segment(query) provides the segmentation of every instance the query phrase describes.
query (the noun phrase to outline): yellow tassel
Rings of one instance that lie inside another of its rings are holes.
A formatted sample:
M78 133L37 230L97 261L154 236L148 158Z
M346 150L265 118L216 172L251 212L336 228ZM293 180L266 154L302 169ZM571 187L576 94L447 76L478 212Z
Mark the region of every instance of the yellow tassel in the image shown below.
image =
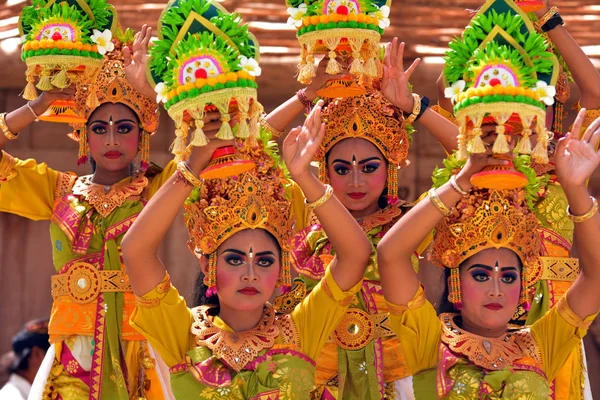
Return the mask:
M87 98L86 100L86 104L89 108L94 109L100 106L100 102L97 96L97 94L95 88L91 87Z
M216 136L218 139L225 140L230 140L234 139L234 137L233 132L229 123L231 117L227 114L222 114L221 117L222 124Z
M457 156L459 160L465 160L469 157L466 149L464 145L459 145Z
M510 150L506 137L506 135L502 133L503 134L498 134L494 143L493 148L493 153L496 154L505 154L509 152Z
M329 60L326 69L326 73L332 75L338 74L342 72L341 66L337 60L336 59L337 55L334 51L330 51L329 54Z
M63 89L68 86L69 86L69 79L67 74L67 70L63 68L62 70L51 79L51 83L56 87L62 89Z
M299 72L299 80L301 83L308 84L312 81L312 78L316 76L314 62L310 59L314 59L314 57L306 57L309 58L307 62L302 65L301 66Z
M241 116L240 114L240 121L238 125L237 137L240 138L244 139L249 137L250 135L250 131L249 126L247 121L247 117Z
M178 135L173 143L172 150L172 154L179 156L185 154L186 150L185 142L183 138L184 137L179 136Z
M353 53L354 58L350 67L350 73L355 75L362 74L365 72L364 65L363 67L363 62L360 57L360 53Z
M531 129L524 129L522 135L521 139L519 141L517 148L518 153L523 154L531 154L532 152L531 142L529 138L531 134Z
M536 162L540 164L547 164L549 161L548 156L547 149L542 143L542 141L538 141L531 155L531 158Z
M371 77L377 77L379 72L378 63L380 62L375 58L369 58L366 64L365 65L365 74Z
M199 147L207 145L208 141L208 140L202 129L204 127L199 124L198 124L195 129L191 143L190 143L192 146Z
M37 85L36 86L37 88L43 91L48 91L53 89L54 88L51 82L51 79L49 75L42 75Z
M471 141L470 145L470 149L471 153L479 154L484 153L486 152L485 145L482 140L480 135L476 135Z
M23 94L23 98L27 100L34 100L38 97L37 92L37 91L33 82L28 79L28 82L24 90Z

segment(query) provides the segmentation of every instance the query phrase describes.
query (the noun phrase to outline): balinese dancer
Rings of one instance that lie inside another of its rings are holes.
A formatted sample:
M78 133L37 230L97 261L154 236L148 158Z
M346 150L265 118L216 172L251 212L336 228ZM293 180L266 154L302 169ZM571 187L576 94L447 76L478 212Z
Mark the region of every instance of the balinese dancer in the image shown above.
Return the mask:
M530 166L538 177L540 197L536 197L534 211L543 227L540 231L543 240L541 260L544 272L535 285L531 308L528 312L521 308L515 318L531 325L557 303L578 276L578 260L569 257L573 241L573 224L566 214L567 199L554 171L551 136L546 134L546 107L555 104L554 96L560 85L559 63L541 34L537 33L534 25L523 11L511 0L487 1L474 17L463 36L451 42L444 75L450 87L446 91L453 102L459 128L459 151L464 151L467 145L473 152L482 152L491 145L496 154L514 148L521 154L531 154L531 163L526 156L517 157L514 165ZM583 364L581 351L576 351L551 386L553 398L582 398ZM478 177L486 179L498 178L509 184L525 177L489 171ZM449 171L458 167L457 159L453 157L446 161ZM512 139L518 134L523 136L519 143ZM498 29L508 33L496 34ZM532 64L534 73L522 72L531 70ZM565 101L557 97L556 102ZM499 28L494 28L500 20ZM527 49L526 53L518 49Z
M600 154L595 150L600 138L600 118L591 125L579 141L579 131L585 115L580 112L572 133L558 142L555 157L557 175L568 199L568 215L575 224L576 241L583 268L576 281L556 305L528 328L511 328L509 324L517 309L530 303L531 287L542 275L538 258L542 244L539 233L540 225L530 207L535 193L535 175L531 176L527 188L514 190L472 189L472 177L490 167L507 167L510 161L485 154L472 154L464 167L439 188L430 190L428 200L420 202L391 229L378 245L378 257L384 293L390 312L390 325L400 339L413 380L416 399L514 399L518 398L547 399L551 396L551 382L573 352L581 346L581 340L600 308L597 288L600 283L600 253L594 239L600 232L597 200L589 195L585 183L600 163ZM446 307L441 307L439 316L426 298L411 263L411 256L423 239L435 228L430 256L433 261L446 268Z
M105 55L102 69L92 82L79 87L74 97L75 110L87 122L76 125L72 137L79 142L79 162L89 159L93 172L90 176L79 176L54 170L32 159L20 160L4 152L0 161L0 210L35 220L51 220L50 231L56 275L52 279L51 291L54 299L49 327L51 346L30 398L97 399L164 398L162 383L155 367L157 361L142 335L134 330L129 323L129 315L133 312L135 301L121 258L120 243L124 234L137 217L147 200L173 172L170 168L153 177L145 173L149 160L149 138L158 128L158 111L156 102L136 91L127 80L122 49L133 40L133 35L130 31L118 34L104 45L110 48ZM13 112L0 114L0 147L19 136L18 132L36 120L56 99L73 100L72 91L54 89L43 93L35 100ZM150 37L139 35L134 44L135 48L143 47ZM91 93L97 101L89 103Z
M211 131L203 129L209 141L205 147L193 149L188 160L178 163L178 172L157 194L131 229L123 244L127 268L135 291L139 295L131 323L149 340L170 367L173 393L179 398L199 397L214 399L309 399L314 386L314 361L331 333L343 316L354 294L359 290L371 248L368 241L354 219L333 194L331 187L322 184L310 171L310 163L323 137L325 128L320 122L321 109L317 106L302 128L294 129L283 143L283 153L290 175L306 194L307 206L317 215L338 251L320 284L290 314L277 314L268 301L278 285L285 291L291 286L290 265L291 240L295 232L287 190L289 183L272 150L275 145L262 139L254 146L247 140L240 149L241 154L256 162L257 168L234 177L203 181L197 175L208 165L211 151L227 143L217 139L218 125ZM204 276L205 305L190 310L171 284L167 273L157 254L161 242L184 202L191 249L197 254Z

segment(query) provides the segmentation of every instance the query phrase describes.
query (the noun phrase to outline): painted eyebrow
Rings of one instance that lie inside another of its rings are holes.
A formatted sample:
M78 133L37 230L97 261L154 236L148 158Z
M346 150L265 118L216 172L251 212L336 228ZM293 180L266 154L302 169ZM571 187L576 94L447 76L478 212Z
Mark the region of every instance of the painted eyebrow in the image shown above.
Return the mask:
M235 249L226 249L220 254L229 253L234 253L242 256L246 256L246 253L242 251Z
M361 165L370 161L376 160L378 161L382 161L380 157L374 156L375 157L370 157L365 159L358 162L359 165ZM336 159L332 161L334 162L332 163L340 163L348 165L352 165L352 163L348 161L340 159Z
M468 268L468 271L474 268L480 268L493 272L493 267L487 265L481 264L474 264ZM500 268L500 272L501 271L513 270L518 271L518 268L513 266L507 266L509 267L504 267Z
M262 252L256 253L255 255L256 257L260 256L269 255L275 256L275 253L271 251L264 251Z
M130 119L121 119L123 120L119 120L115 122L114 123L114 124L118 124L124 122L129 122L134 123L136 122ZM101 123L106 125L110 124L108 122L101 120L96 120L91 123Z

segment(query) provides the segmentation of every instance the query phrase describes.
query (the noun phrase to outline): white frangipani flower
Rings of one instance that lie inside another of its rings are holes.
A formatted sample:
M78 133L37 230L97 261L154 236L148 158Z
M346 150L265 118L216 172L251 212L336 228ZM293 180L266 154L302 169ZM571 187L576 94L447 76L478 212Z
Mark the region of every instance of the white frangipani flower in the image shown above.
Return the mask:
M166 85L163 83L165 82L161 82L156 85L154 89L157 94L157 95L156 99L157 103L166 103L167 101L167 93L168 91Z
M303 3L301 4L300 4L298 8L292 8L294 7L287 8L287 12L291 15L290 16L287 21L288 24L291 25L298 27L302 26L302 19L305 14L306 14L307 10L307 5Z
M444 94L446 98L450 98L453 103L457 102L456 101L457 96L464 91L466 84L467 83L463 80L459 80L454 83L449 87L445 88Z
M94 29L92 34L91 39L97 46L98 52L103 55L113 50L114 48L114 44L112 41L112 35L111 30L107 29L102 32L98 30Z
M240 56L238 66L252 76L260 76L262 71L262 70L255 58L249 58L244 56Z
M535 89L540 96L540 100L549 106L554 104L554 97L556 94L556 90L554 86L549 86L546 82L542 81L537 81Z
M390 26L390 21L389 17L390 13L390 8L386 5L381 6L378 11L368 14L372 17L376 18L378 21L378 25L380 29L384 29Z

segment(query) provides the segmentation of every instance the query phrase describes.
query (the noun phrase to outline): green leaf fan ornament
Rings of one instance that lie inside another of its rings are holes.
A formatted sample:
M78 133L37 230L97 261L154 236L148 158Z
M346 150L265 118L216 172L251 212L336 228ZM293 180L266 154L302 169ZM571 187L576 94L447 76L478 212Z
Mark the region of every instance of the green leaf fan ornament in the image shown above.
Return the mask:
M222 124L217 135L218 139L251 138L255 141L258 133L258 118L263 110L257 99L257 88L256 77L260 75L258 42L250 32L237 13L230 13L215 0L173 0L168 3L159 20L158 33L159 40L151 47L147 73L148 79L157 93L157 101L162 102L176 126L176 137L172 150L177 158L186 158L188 153L188 131L194 130L189 144L201 147L208 142L203 130L203 118L206 111L220 111ZM239 116L239 124L232 130L229 123L231 113Z
M352 61L349 71L354 76L380 77L382 72L380 53L380 40L385 28L390 25L389 14L392 0L287 0L286 4L289 15L288 24L293 25L297 28L297 36L301 49L301 60L299 66L298 81L308 85L315 75L314 54L327 53L329 58L326 73L331 74L338 74L342 72L342 68L338 60L352 57Z
M445 91L446 97L451 99L454 105L454 112L459 124L459 140L458 159L466 159L469 153L484 153L486 149L481 137L481 124L489 122L497 123L497 137L493 149L495 154L508 154L509 148L505 131L506 125L521 135L517 148L518 153L530 155L532 160L539 163L548 163L547 145L553 134L545 128L546 107L554 104L555 86L559 70L557 57L548 50L548 44L542 35L537 33L533 24L522 10L511 0L488 0L465 29L461 37L457 37L449 43L450 50L446 53L444 75L448 86ZM534 129L537 134L537 142L533 150L530 139Z
M89 83L102 66L103 55L114 47L112 37L117 27L117 15L114 7L103 0L33 0L32 5L23 8L19 21L19 29L23 43L22 52L22 60L27 64L26 77L28 82L23 94L24 99L32 100L37 97L36 87L42 91Z

